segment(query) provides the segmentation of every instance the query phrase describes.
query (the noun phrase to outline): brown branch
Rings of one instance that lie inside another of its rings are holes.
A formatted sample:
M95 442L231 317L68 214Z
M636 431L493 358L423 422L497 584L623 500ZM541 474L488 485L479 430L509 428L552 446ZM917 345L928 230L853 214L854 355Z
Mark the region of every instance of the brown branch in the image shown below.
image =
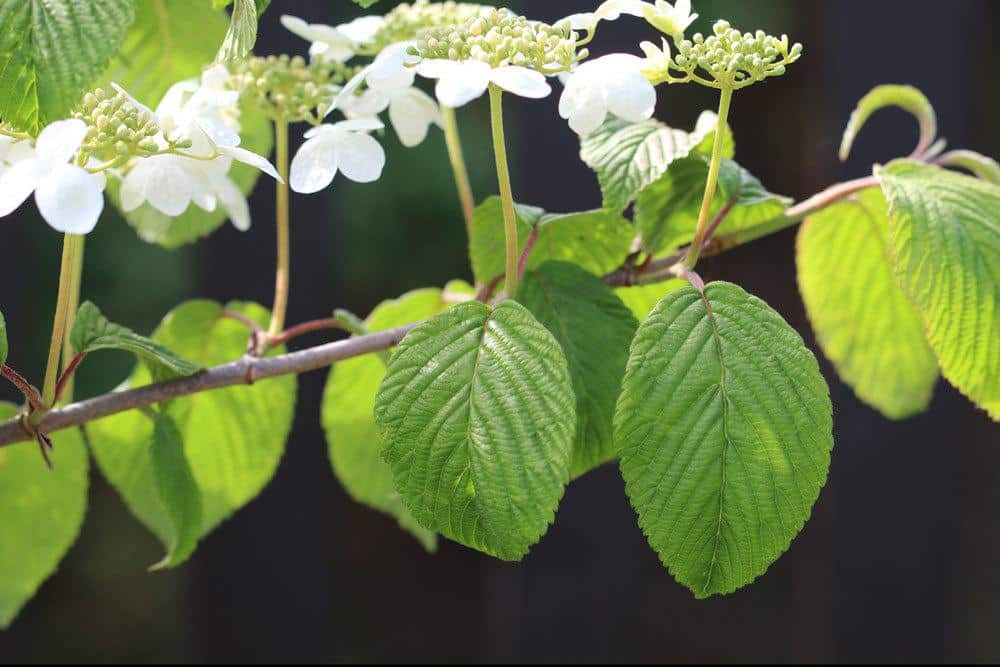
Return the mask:
M237 361L209 369L193 376L103 395L48 412L36 426L39 432L52 433L126 411L146 407L169 400L215 389L248 384L248 379L255 381L291 374L299 374L329 366L336 362L386 349L397 345L415 325L410 325L273 357L257 358L247 356ZM17 419L0 424L0 448L29 439Z
M364 335L278 356L260 358L248 355L239 360L206 370L196 375L119 392L113 392L50 411L35 425L37 433L51 433L131 410L148 407L171 399L227 387L250 384L260 380L291 374L299 374L330 366L338 361L381 351L396 346L419 322L402 327ZM779 218L745 230L715 237L703 251L702 256L714 255L796 224L805 217L864 189L878 185L877 179L870 177L836 185L789 209ZM646 263L638 267L626 267L604 276L604 282L614 288L667 279L676 276L670 271L686 253L685 249L670 256ZM0 424L0 447L31 439L32 435L17 418ZM497 280L480 292L480 299L496 287ZM5 366L4 376L11 372Z

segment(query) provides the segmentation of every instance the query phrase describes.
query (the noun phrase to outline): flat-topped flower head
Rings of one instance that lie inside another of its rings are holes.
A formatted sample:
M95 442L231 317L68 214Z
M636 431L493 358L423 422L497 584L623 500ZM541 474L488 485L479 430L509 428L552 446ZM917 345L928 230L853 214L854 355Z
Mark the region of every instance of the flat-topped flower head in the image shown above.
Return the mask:
M427 0L417 0L411 3L401 3L383 17L381 25L369 41L361 46L366 52L377 52L393 44L418 39L431 30L461 25L488 12L493 8L479 4L449 1L432 3Z
M580 58L577 52L577 40L568 21L556 26L529 20L506 9L491 8L479 15L457 26L432 29L416 41L415 54L426 60L478 61L495 68L512 65L527 68L546 75L550 75L569 70Z
M653 73L654 79L671 83L693 81L717 88L739 89L775 76L783 75L788 65L798 60L802 53L802 45L798 43L790 46L788 36L784 35L779 39L759 30L755 33L743 33L731 27L727 21L719 20L713 27L713 35L706 37L699 33L693 35L692 40L682 40L677 45L677 53L667 69ZM674 76L673 71L678 71L682 76Z
M287 55L273 56L255 57L246 62L235 76L236 86L243 91L243 95L272 119L286 121L290 123L301 122L319 123L330 106L339 88L353 77L358 69L335 61L315 61L308 63L300 56L291 57Z
M162 132L153 113L138 103L122 90L105 91L102 87L86 94L72 116L82 121L88 128L77 159L79 164L84 165L92 158L102 163L127 160L132 157L149 155L160 151L160 146L154 138Z
M511 93L530 98L543 98L552 92L546 77L570 70L587 52L577 52L577 39L568 20L554 26L524 18L504 9L491 9L457 27L432 29L418 40L409 53L420 60L416 71L422 76L437 79L436 96L441 103L450 107L459 107L481 96L491 84Z

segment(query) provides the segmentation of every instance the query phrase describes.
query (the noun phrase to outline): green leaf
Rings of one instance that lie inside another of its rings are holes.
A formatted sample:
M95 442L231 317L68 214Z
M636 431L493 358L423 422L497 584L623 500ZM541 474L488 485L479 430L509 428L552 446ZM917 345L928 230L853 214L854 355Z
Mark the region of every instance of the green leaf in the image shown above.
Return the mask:
M394 487L391 468L381 457L383 439L374 419L375 396L386 372L385 362L378 355L368 355L336 363L332 369L327 383L322 406L322 419L334 472L347 491L356 501L395 517L403 529L411 533L430 551L435 551L437 543L436 534L422 527L406 508ZM373 332L418 322L441 312L447 308L439 289L422 289L408 293L397 299L381 303L363 324L365 330Z
M898 107L914 115L920 124L920 147L925 148L930 146L937 134L937 125L936 114L930 102L921 91L911 86L903 85L879 85L863 97L852 114L842 140L839 156L842 161L847 159L857 135L870 117L877 111L889 107Z
M65 118L118 50L135 15L134 0L0 0L0 62L5 63L0 69L0 118L33 134L52 121Z
M699 118L693 132L673 129L656 120L633 123L614 118L596 131L581 139L581 159L597 174L603 195L603 207L611 211L620 212L629 206L644 188L664 174L673 162L694 153L710 155L714 139L717 116L711 112L704 112ZM723 156L729 158L733 157L734 145L731 132L727 132L723 147Z
M709 170L709 160L700 154L675 161L664 175L641 192L636 203L635 222L643 240L643 247L648 253L655 254L675 251L692 240L697 223ZM733 205L716 233L721 234L746 228L781 216L792 200L768 192L756 178L732 160L724 160L721 165L718 186L710 220L714 218L731 201Z
M517 209L519 248L522 252L534 227L540 231L526 268L536 268L548 260L561 260L575 263L590 272L601 275L618 267L629 253L635 233L631 225L619 215L602 210L563 214L549 214L536 207L518 205ZM500 198L491 196L474 211L472 227L470 231L470 254L477 283L485 284L504 272L505 252L505 235Z
M228 30L216 57L217 62L228 64L237 63L245 59L252 51L257 39L258 25L258 10L254 0L235 0Z
M99 350L108 349L125 350L147 360L163 365L179 375L192 375L200 370L199 366L179 356L164 346L148 338L138 335L128 328L109 322L92 302L87 301L81 306L76 316L70 338L74 350L78 353L88 354Z
M34 442L0 448L0 513L3 517L0 527L0 628L7 628L23 606L36 592L41 584L54 573L59 563L76 540L83 521L87 503L88 477L88 463L86 449L78 431L71 429L54 434L54 469L47 469ZM18 413L18 408L11 403L0 403L0 420L10 419Z
M8 357L9 349L5 319L1 311L0 314L0 365L4 365Z
M1000 186L939 168L907 161L896 161L878 172L890 209L890 246L900 284L922 315L929 343L937 356L944 376L995 420L1000 420L1000 255Z
M686 280L674 278L663 282L619 288L615 289L615 293L621 300L633 313L640 322L646 318L660 300L667 295L689 284Z
M574 264L551 261L534 270L526 271L517 298L552 334L561 346L566 356L576 398L577 427L573 450L572 475L578 477L616 457L612 432L614 409L624 373L630 345L639 323L632 313L603 281Z
M174 420L182 435L185 453L201 494L203 511L200 536L204 536L258 495L272 477L282 457L294 414L297 381L292 375L249 386L230 387L173 400L161 409ZM102 472L138 519L169 548L179 541L174 524L159 497L152 461L153 421L141 412L134 411L99 420L88 426L93 453ZM209 301L187 301L166 316L152 339L208 367L240 359L247 349L248 331L242 323L221 317L223 306ZM230 303L224 308L245 315L264 327L270 318L267 310L254 304ZM126 386L141 387L154 379L144 365L137 366ZM282 347L271 353L282 353Z
M667 295L641 325L633 343L615 419L615 432L627 492L648 540L673 575L699 598L732 592L756 579L786 550L807 519L827 475L832 444L832 411L828 391L815 359L796 332L767 304L730 283L710 283L703 296L690 286Z
M477 302L459 304L414 329L393 354L376 400L375 417L385 437L384 457L392 467L395 485L407 507L422 525L456 541L505 560L520 560L547 530L569 477L576 420L572 384L565 356L552 335L521 305L509 299L494 307Z
M162 561L151 569L155 570L173 568L185 562L194 551L201 535L202 521L202 509L201 494L184 451L183 437L174 419L168 415L156 415L154 423L151 462L159 498L172 524L172 543L168 544L168 552Z
M798 283L819 343L843 380L853 388L859 398L892 419L902 419L926 410L939 374L937 361L926 340L923 323L919 314L899 286L889 257L887 204L880 190L871 189L858 194L855 200L843 202L810 217L800 229L797 246Z
M366 8L370 7L375 4L379 0L352 0L357 4L361 6L362 8Z

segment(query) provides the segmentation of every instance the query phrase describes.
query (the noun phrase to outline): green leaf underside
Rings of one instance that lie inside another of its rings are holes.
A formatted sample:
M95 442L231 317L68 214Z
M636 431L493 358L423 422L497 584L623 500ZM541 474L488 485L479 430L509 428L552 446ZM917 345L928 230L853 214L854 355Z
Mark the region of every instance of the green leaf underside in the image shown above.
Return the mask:
M652 254L672 252L691 242L696 227L709 169L709 159L698 154L674 162L663 176L643 190L638 196L635 212L635 224L642 237L644 250ZM719 183L710 218L714 218L729 201L735 202L715 234L722 235L780 217L792 201L768 192L754 176L731 160L724 160L721 165Z
M173 542L167 545L168 552L163 561L152 568L157 570L175 567L183 563L193 553L201 536L202 514L201 494L184 451L183 436L172 417L160 414L155 418L151 456L153 473L159 498L171 521Z
M828 391L815 359L796 332L764 302L729 283L711 283L703 296L690 286L669 294L640 326L632 348L615 419L615 431L627 492L648 540L673 575L699 598L732 592L756 579L786 550L807 519L827 476L832 442L832 411Z
M1000 186L939 168L906 161L896 161L878 172L890 209L890 243L900 284L922 315L930 345L937 356L944 376L995 420L1000 420L1000 255Z
M939 374L937 361L927 342L921 317L897 283L889 253L887 203L878 188L859 193L854 201L843 202L809 218L800 229L797 245L798 281L805 305L820 345L842 379L853 388L859 398L892 419L902 419L927 410Z
M247 57L252 51L257 38L258 26L258 10L254 0L234 0L230 24L217 56L217 61L223 63L239 62Z
M5 319L2 313L0 313L0 366L6 363L9 351L9 347Z
M0 117L25 131L36 133L46 124L66 117L120 46L135 16L135 3L131 0L0 0L0 95Z
M7 628L23 606L36 592L41 584L54 573L59 563L75 541L83 522L87 503L88 477L88 463L86 449L78 431L70 429L54 434L53 470L49 470L45 465L34 442L28 442L0 449L0 513L3 517L0 527L0 628ZM15 417L19 409L11 403L0 403L0 421Z
M603 210L564 214L549 214L536 207L517 205L519 252L523 250L534 227L540 232L525 268L534 269L549 260L560 260L575 263L591 273L602 275L617 268L628 254L634 237L634 229L623 217ZM505 236L500 198L495 196L487 199L475 210L470 235L470 255L474 274L478 283L485 284L504 272Z
M119 53L101 78L105 84L112 81L119 83L139 100L154 108L170 86L182 80L199 77L204 67L210 65L227 31L228 23L225 10L213 10L202 0L145 0L138 4L136 20ZM217 229L227 221L227 215L221 204L209 213L193 204L180 216L172 218L156 210L147 203L135 210L122 215L144 241L172 248L199 240ZM240 104L241 146L263 156L271 155L273 135L269 120L252 105ZM229 175L245 195L253 190L260 176L259 170L235 161ZM108 194L120 211L118 195L120 184L115 178L108 182Z
M868 120L875 112L890 107L898 107L914 115L920 124L922 138L932 139L937 134L937 123L935 111L926 96L914 86L887 84L877 86L860 100L850 119L842 139L839 156L842 161L847 159L857 135Z
M538 268L525 273L517 298L552 334L562 347L567 360L576 398L577 427L573 453L572 476L578 477L616 457L612 431L615 404L620 391L630 344L639 323L632 313L602 280L573 264L550 261Z
M576 419L573 390L565 356L552 335L522 305L509 300L493 307L475 301L457 305L412 330L393 354L376 400L375 417L385 437L384 457L392 467L395 485L409 509L421 524L453 540L505 560L520 560L548 529L569 478Z
M689 284L686 280L674 278L663 282L644 285L616 288L615 293L621 300L633 313L639 322L644 320L663 297Z
M717 119L714 113L705 111L701 114L692 133L673 129L656 120L632 123L615 118L581 140L581 159L596 172L603 195L603 207L611 211L620 212L627 208L644 188L664 174L673 162L694 153L707 155L711 153ZM722 156L732 158L734 151L733 136L727 129Z
M253 384L222 389L174 400L162 407L175 421L183 437L185 452L201 494L203 511L200 536L204 536L256 496L271 479L281 459L293 419L297 384L294 375ZM88 426L93 453L102 473L121 495L134 515L168 546L177 542L174 526L159 497L152 465L153 421L137 410L97 421ZM243 324L221 316L222 306L210 301L189 301L177 307L166 316L152 339L209 367L239 359L246 351L248 332ZM270 317L266 309L251 303L229 303L225 309L243 314L265 327ZM135 369L127 386L140 387L153 379L148 369L142 364Z
M392 470L381 454L383 439L374 417L376 394L386 372L385 362L376 354L338 362L332 369L327 383L322 406L322 419L334 472L349 494L358 502L395 517L403 529L411 533L429 552L437 549L437 535L419 524L404 504L393 484ZM439 313L447 308L440 289L422 289L410 292L397 299L381 303L365 321L365 328L371 332L389 329L421 321Z
M71 334L71 343L75 352L88 354L99 350L110 349L125 350L145 359L163 365L179 375L192 375L200 370L199 366L181 357L164 346L148 338L139 335L127 328L110 322L92 302L85 302L78 311Z

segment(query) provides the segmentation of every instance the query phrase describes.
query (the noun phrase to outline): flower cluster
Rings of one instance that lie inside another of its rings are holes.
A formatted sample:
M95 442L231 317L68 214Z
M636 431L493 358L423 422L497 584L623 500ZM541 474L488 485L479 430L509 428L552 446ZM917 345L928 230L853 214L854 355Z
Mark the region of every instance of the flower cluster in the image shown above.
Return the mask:
M481 14L456 26L435 28L424 33L417 41L414 54L425 60L479 61L493 68L498 68L510 65L528 68L543 74L553 74L570 69L579 59L576 37L568 21L556 26L529 20L506 9L491 8Z
M387 47L402 42L407 42L420 38L426 31L460 25L487 12L491 8L478 4L449 1L445 2L432 3L427 0L415 0L415 2L400 4L383 17L382 23L369 41L362 46L367 51L380 52Z
M802 45L798 43L790 46L787 34L778 39L759 30L755 33L743 33L731 27L727 21L719 20L713 27L714 34L706 38L698 32L691 40L684 40L677 44L678 54L674 57L671 67L685 74L680 80L692 80L705 83L698 71L704 71L712 78L707 82L734 89L743 88L771 77L783 75L787 66L799 59L802 53Z
M82 164L86 164L90 157L105 163L122 164L132 157L151 155L160 151L160 146L154 139L161 131L152 114L134 105L124 92L113 91L109 94L101 87L92 92L88 92L71 116L84 122L88 128L77 160Z
M271 56L255 57L244 63L234 75L234 86L242 91L243 96L272 119L288 122L308 122L315 125L320 122L326 110L330 107L339 88L355 75L356 69L335 60L314 60L308 64L301 56Z

